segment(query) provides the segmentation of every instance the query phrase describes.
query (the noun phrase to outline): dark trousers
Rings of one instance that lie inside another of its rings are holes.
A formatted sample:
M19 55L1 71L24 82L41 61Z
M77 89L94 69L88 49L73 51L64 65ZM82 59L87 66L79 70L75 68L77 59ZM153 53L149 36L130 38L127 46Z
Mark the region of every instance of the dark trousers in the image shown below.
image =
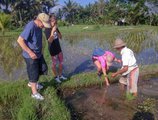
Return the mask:
M26 64L27 68L27 72L29 80L29 82L34 82L34 83L38 81L40 75L46 75L48 72L48 68L44 58L43 55L41 57L37 59L25 58L24 57Z

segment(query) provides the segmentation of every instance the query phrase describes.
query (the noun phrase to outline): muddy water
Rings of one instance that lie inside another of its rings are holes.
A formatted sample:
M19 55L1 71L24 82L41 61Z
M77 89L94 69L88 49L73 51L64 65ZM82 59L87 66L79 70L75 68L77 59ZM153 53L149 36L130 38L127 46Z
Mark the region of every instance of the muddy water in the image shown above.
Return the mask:
M63 91L64 95L63 95L67 105L73 110L72 114L72 118L73 120L140 120L140 118L138 119L138 115L140 117L141 115L142 119L144 120L155 120L153 119L158 120L158 97L158 93L154 95L152 94L151 96L150 91L146 90L144 94L144 89L148 87L151 87L151 85L155 87L155 89L150 88L150 90L154 91L154 93L158 92L158 86L157 82L158 80L153 80L156 82L151 81L147 81L145 82L139 83L139 94L138 98L132 101L129 101L124 98L121 94L119 90L119 86L120 85L116 84L111 85L108 89L103 87L101 88L98 86L93 87L89 88L84 88L74 91ZM156 101L156 106L155 108L157 111L153 114L149 112L143 113L138 110L137 106L142 103L142 102L148 98L152 98L151 97L155 99ZM143 118L144 116L146 118L144 119Z
M158 99L158 79L152 79L148 81L143 81L142 85L140 87L141 92L140 90L140 92L144 95L151 97L153 97L157 99Z

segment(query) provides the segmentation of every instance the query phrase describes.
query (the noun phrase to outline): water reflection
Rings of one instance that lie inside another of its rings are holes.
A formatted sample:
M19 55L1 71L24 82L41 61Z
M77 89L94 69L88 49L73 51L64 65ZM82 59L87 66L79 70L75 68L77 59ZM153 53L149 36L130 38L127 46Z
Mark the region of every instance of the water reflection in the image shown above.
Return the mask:
M22 63L21 50L18 46L16 42L17 37L16 36L12 36L10 37L0 37L0 43L1 41L0 46L0 69L1 79L8 78L8 79L11 78L13 72L14 73L15 71L15 74L20 74L21 68L23 64Z
M61 44L63 51L65 60L64 69L66 74L71 75L82 72L85 72L90 71L95 69L94 65L92 64L91 57L92 52L94 48L99 47L104 48L102 49L113 51L116 55L116 56L120 58L120 55L113 49L113 45L114 41L117 37L124 39L128 46L130 48L136 53L136 57L138 61L139 65L144 65L149 64L158 63L158 31L149 30L147 31L134 31L118 32L107 34L103 32L83 33L77 34L63 35L63 41L62 39ZM0 79L11 79L16 79L22 76L22 77L26 77L26 71L24 68L23 60L21 56L21 49L17 44L16 42L17 36L13 36L9 37L0 37L1 44L0 45ZM8 78L8 74L10 77Z
M91 59L91 55L94 48L99 47L104 48L102 49L113 51L119 59L120 57L120 56L113 48L113 44L115 39L119 37L123 39L124 39L128 46L130 48L134 51L139 65L143 65L150 64L158 63L158 43L157 39L158 37L158 33L156 32L144 31L138 32L132 31L134 32L130 32L116 33L112 35L101 34L99 33L87 34L88 37L85 37L85 34L81 35L76 34L76 39L74 39L75 34L71 39L71 35L69 36L65 36L65 40L66 41L62 42L62 46L64 54L65 60L65 71L70 75L82 72L90 71L95 69L92 63Z

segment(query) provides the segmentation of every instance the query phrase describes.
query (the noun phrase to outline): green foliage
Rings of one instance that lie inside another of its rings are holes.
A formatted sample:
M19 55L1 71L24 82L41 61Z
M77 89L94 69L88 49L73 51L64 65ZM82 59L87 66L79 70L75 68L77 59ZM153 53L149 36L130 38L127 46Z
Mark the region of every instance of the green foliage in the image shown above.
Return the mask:
M66 0L68 1L64 1L65 5L63 9L63 10L66 14L67 12L66 19L69 23L73 24L75 19L75 14L79 13L78 12L79 7L77 3L72 0Z
M25 25L28 21L35 19L37 17L38 13L43 12L48 13L48 10L56 4L57 0L29 0L25 1L21 0L23 1L17 1L13 3L10 3L12 8L12 24L17 27L21 27Z
M60 19L64 16L64 17L69 24L113 24L113 25L117 23L123 19L125 19L126 24L131 25L137 25L141 24L152 25L158 25L158 15L150 10L151 9L147 7L145 3L147 2L150 4L154 5L155 8L158 1L154 0L131 0L127 1L123 0L111 0L107 2L104 0L100 0L94 1L96 2L92 4L88 4L88 5L84 7L78 4L72 0L67 0L63 2L66 4L64 5L62 10L61 8L57 14ZM1 5L6 5L6 10L3 11L6 13L12 13L12 25L17 27L21 27L25 25L28 21L34 19L37 15L38 13L43 11L47 13L48 13L49 9L54 6L57 5L58 0L37 0L31 1L33 0L27 0L27 2L23 1L14 1L8 0L10 1L0 1ZM67 23L59 21L61 26L68 25ZM13 11L8 11L8 6L11 6L12 10Z
M11 16L9 14L1 13L0 14L0 29L4 34L5 30L5 29L9 28L11 25L11 20L10 22Z
M120 21L124 18L126 23L126 24L133 25L144 24L153 25L157 25L157 14L150 14L150 10L145 4L146 1L145 0L137 1L132 1L128 2L123 0L120 1L116 0L111 0L108 2L103 1L105 0L99 0L94 3L95 4L90 4L85 7L76 7L75 11L77 11L74 15L73 19L73 23L88 24L114 24ZM67 16L67 19L72 19L72 16ZM152 1L148 1L149 3L154 4L154 2Z
M99 25L95 25L93 29L95 30L99 30L100 28L100 26Z
M58 26L69 26L69 23L65 21L59 20L58 22Z

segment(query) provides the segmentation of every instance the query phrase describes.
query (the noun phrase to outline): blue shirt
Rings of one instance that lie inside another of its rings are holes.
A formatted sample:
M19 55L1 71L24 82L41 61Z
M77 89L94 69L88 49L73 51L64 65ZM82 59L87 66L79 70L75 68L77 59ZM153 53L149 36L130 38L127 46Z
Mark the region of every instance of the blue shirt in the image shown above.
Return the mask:
M34 22L35 21L30 21L25 27L23 31L20 35L25 41L25 44L36 54L38 58L40 58L42 54L42 29L37 26ZM28 58L30 58L29 54L25 51L23 49L23 57Z

